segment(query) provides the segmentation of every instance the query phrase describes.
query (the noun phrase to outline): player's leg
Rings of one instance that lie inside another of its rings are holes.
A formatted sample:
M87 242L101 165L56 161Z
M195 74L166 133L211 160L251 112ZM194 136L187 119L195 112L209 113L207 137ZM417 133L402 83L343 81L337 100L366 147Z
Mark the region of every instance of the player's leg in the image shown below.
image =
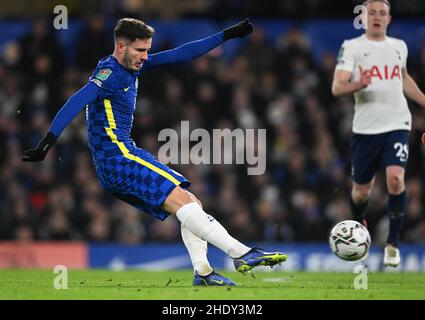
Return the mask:
M404 217L407 206L407 193L405 189L404 179L405 169L399 166L390 166L386 168L386 182L389 195L388 198L387 211L390 222L389 225L389 233L384 253L384 265L395 267L399 265L400 261L400 253L398 249L398 240Z
M353 185L351 193L350 202L350 206L353 217L353 219L367 226L366 219L366 210L368 205L368 201L371 193L373 189L375 178L374 178L368 183L364 184L360 184L353 181Z
M182 225L181 226L181 233L184 244L187 249L193 265L194 271L196 273L203 276L210 274L213 270L208 261L207 256L207 242L194 235L191 231Z
M194 271L194 277L193 286L234 286L235 284L233 281L221 275L214 271L209 262L207 256L207 242L196 236L188 229L181 224L181 233L184 244L187 249L191 259ZM202 208L201 202L191 193L187 191L194 202L196 202Z
M273 266L286 260L288 256L279 252L265 252L258 248L249 248L231 236L227 231L216 219L204 212L200 205L194 201L188 192L180 187L176 187L169 195L163 204L162 209L168 213L176 216L181 222L183 226L190 230L193 234L217 247L234 259L236 269L241 272L245 272L250 270L254 267L261 265Z
M367 226L366 219L366 210L368 205L368 201L373 188L375 179L374 177L380 167L380 161L383 142L382 143L383 137L380 135L373 135L353 134L351 143L352 155L352 178L353 184L350 196L350 206L353 218L355 220Z
M200 205L195 201L187 191L178 186L177 186L168 196L162 206L163 210L171 215L175 215L182 224L182 226L187 228L194 234L200 238L214 245L233 258L242 256L248 252L250 248L244 245L234 238L230 236L226 229L215 219L210 215L204 212Z
M188 229L181 224L181 233L183 241L187 249L191 259L195 274L198 274L202 276L205 276L213 272L213 269L209 263L207 256L207 242L203 240L195 235ZM198 203L202 207L201 203L192 193L188 192L193 201Z
M389 193L387 209L390 220L390 228L387 243L396 246L398 245L398 238L406 209L407 205L407 193L406 193L404 180L405 170L403 167L397 166L390 166L386 168L386 180L387 188Z
M386 182L388 193L387 213L389 218L389 233L386 246L384 252L384 265L395 267L399 265L400 261L400 253L398 247L398 240L407 207L407 194L405 188L405 169L408 159L408 147L409 131L395 131L389 133L383 158L386 171Z
M210 265L207 258L207 242L194 235L190 230L181 225L181 232L183 241L189 253L192 263L194 271L194 275L193 286L235 286L236 284L231 280L217 273Z

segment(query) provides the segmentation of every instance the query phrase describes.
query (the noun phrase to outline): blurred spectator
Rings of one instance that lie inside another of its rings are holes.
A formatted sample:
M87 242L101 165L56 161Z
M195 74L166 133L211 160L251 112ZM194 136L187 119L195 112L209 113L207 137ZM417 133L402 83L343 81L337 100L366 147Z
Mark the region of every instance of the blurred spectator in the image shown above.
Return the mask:
M180 225L174 217L170 217L165 220L161 222L161 221L157 220L153 221L150 227L150 237L153 241L170 242L176 242L181 240L180 231Z
M124 202L120 201L115 201L113 210L113 214L120 222L117 227L116 234L116 238L118 242L129 244L135 244L143 242L146 236L146 231L144 226L142 222L142 217L136 208L132 207Z
M58 75L64 62L63 55L63 51L59 45L54 34L50 28L51 24L46 20L42 19L37 19L33 21L30 33L23 37L20 41L20 51L22 54L20 63L22 64L24 72L28 75L32 74L33 68L36 64L36 60L39 59L40 55L49 57L51 60L51 69L55 75Z
M113 40L105 26L105 18L101 15L97 14L89 17L85 28L82 32L81 39L78 44L77 59L77 66L83 70L91 72L96 66L99 60L113 52Z

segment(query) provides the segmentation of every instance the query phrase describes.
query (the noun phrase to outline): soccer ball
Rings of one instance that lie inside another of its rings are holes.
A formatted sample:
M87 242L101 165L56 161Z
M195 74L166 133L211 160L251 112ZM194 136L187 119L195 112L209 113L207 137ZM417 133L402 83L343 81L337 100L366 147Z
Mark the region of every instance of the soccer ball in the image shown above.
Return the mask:
M347 261L355 261L366 257L370 247L371 243L370 235L365 226L358 222L353 220L346 220L341 222L340 222L334 226L330 233L329 239L329 243L332 251L340 258Z

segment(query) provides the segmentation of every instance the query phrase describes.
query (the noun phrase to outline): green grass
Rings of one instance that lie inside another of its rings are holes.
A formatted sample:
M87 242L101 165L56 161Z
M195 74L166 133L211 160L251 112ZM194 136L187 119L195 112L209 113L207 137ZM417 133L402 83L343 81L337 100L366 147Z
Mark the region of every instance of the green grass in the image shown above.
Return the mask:
M124 271L118 272L106 270L88 270L82 271L72 270L68 271L68 290L55 290L53 284L57 274L47 270L0 270L0 299L138 299L173 300L177 299L200 300L211 300L218 299L223 300L302 299L425 299L425 275L421 273L369 273L367 290L355 290L353 284L355 273L280 272L255 272L255 278L232 272L222 272L237 283L239 287L191 287L193 276L191 271L152 272L144 271Z

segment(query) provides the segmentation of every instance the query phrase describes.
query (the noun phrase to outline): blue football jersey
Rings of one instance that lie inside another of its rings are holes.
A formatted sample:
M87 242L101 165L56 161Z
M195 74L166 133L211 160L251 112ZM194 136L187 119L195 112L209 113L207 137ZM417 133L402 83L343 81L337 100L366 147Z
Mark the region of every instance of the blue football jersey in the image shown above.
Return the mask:
M137 93L139 71L133 72L129 71L119 64L115 57L111 55L101 60L91 76L89 81L99 87L97 93L97 100L87 106L86 110L87 114L86 118L88 131L89 146L95 159L100 160L112 156L124 153L119 143L122 143L127 149L135 146L130 136L135 108Z

